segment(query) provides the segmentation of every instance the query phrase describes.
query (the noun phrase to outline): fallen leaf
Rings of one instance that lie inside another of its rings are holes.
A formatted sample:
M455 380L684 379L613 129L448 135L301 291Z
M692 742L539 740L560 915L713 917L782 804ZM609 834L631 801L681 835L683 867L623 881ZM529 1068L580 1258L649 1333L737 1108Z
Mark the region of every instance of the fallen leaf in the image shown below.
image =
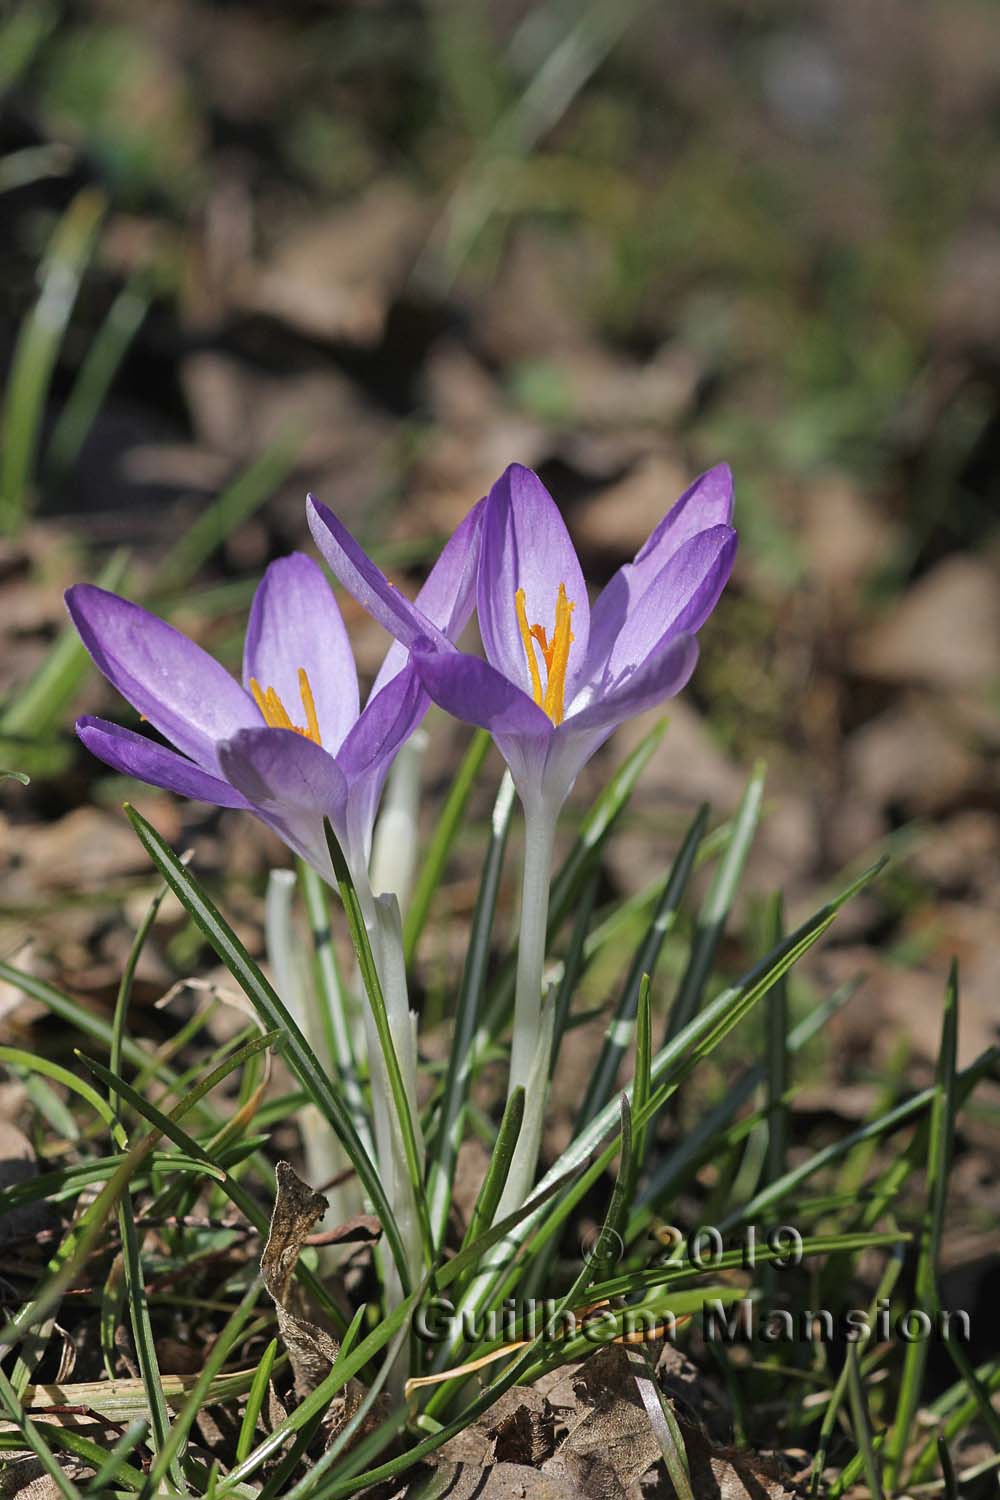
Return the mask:
M278 1162L276 1169L277 1193L267 1241L262 1254L260 1268L265 1287L275 1303L279 1333L289 1355L297 1393L302 1399L326 1376L339 1351L339 1343L329 1332L305 1316L304 1297L294 1275L300 1252L309 1235L328 1207L327 1200L304 1183L287 1162Z

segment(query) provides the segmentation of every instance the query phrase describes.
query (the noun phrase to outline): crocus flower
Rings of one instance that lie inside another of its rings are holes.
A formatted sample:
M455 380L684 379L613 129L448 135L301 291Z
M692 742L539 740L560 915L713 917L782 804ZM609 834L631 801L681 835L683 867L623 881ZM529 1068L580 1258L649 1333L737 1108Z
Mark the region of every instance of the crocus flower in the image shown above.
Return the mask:
M525 841L509 1089L525 1088L525 1111L497 1214L501 1217L525 1201L533 1181L542 1129L552 1031L550 1002L543 1011L542 993L552 849L557 815L581 768L620 723L680 691L698 659L696 633L711 612L731 571L736 545L732 517L732 480L728 468L720 465L697 480L673 506L631 562L619 569L591 607L576 553L559 510L534 472L512 464L486 497L477 574L477 611L486 660L461 652L432 619L400 596L330 511L309 498L309 522L315 541L339 580L410 652L410 658L429 696L456 717L488 729L506 760L525 810Z
M328 509L310 498L309 519L315 541L341 583L411 652L411 659L429 696L454 716L487 728L507 761L524 804L559 808L585 762L620 723L680 691L698 659L695 635L712 610L730 573L736 548L730 470L721 465L699 478L664 517L631 563L622 566L591 607L580 564L560 512L535 473L519 465L511 465L486 498L477 579L477 611L486 660L458 651L435 621L400 596Z
M327 879L333 877L321 821L328 816L357 880L366 869L380 793L393 757L423 717L429 700L403 647L391 646L362 711L354 657L337 603L318 564L301 554L292 554L268 566L252 602L245 643L242 686L213 658L167 623L130 601L88 584L69 589L66 604L81 638L101 672L174 749L97 717L80 718L76 730L87 747L115 770L194 799L253 812ZM482 507L477 505L449 540L418 597L418 605L444 639L461 631L471 614Z

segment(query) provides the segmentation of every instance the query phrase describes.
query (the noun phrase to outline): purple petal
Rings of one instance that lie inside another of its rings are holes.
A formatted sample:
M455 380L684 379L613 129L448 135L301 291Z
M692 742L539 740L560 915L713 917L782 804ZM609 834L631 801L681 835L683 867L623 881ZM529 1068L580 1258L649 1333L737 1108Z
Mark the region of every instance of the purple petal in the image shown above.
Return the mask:
M229 781L245 796L252 809L280 834L286 843L326 875L330 869L322 823L324 815L329 818L339 837L344 829L347 792L346 778L331 754L303 736L285 729L256 728L242 730L219 747L220 762Z
M481 499L469 512L446 543L416 598L415 605L449 640L456 641L470 618L474 606L480 537L486 502ZM397 641L390 648L372 687L372 698L401 670L407 658L408 648Z
M690 678L698 657L698 644L693 636L671 634L662 640L641 665L606 695L568 717L557 730L546 767L545 788L548 795L557 801L567 795L581 769L618 725L678 693Z
M587 591L578 558L559 510L536 474L520 465L511 465L494 485L487 500L477 587L478 618L487 659L506 677L531 696L532 682L516 609L517 590L524 589L527 625L542 625L551 641L561 583L573 608L571 644L566 679L566 702L571 699L587 657L590 612ZM542 686L547 675L536 650Z
M357 675L352 651L338 605L319 565L297 552L269 565L255 594L248 623L244 654L243 683L249 691L251 677L265 690L273 686L293 723L305 728L306 720L298 672L304 668L313 694L322 745L334 754L357 718L359 706Z
M222 807L246 809L249 805L245 797L226 782L205 772L185 757L149 739L100 718L85 716L76 721L76 731L83 744L97 757L118 772L189 798Z
M591 613L590 664L595 667L609 656L613 644L629 614L634 611L646 590L669 560L691 537L716 526L730 524L733 510L733 480L728 464L720 464L699 477L684 493L650 535L632 562L620 568L595 601Z
M406 666L387 685L372 696L345 740L337 756L337 763L349 780L361 775L368 775L383 765L385 770L401 746L417 727L427 710L429 699L413 666Z
M447 644L446 638L436 625L402 595L368 557L334 514L310 495L307 501L307 518L315 542L334 574L353 597L398 640L408 647L419 637L424 636L442 646Z
M685 686L693 671L698 658L698 645L694 635L687 633L676 633L672 628L637 666L623 675L611 690L567 718L558 733L576 733L580 731L613 727L676 694Z
M509 766L523 798L540 783L554 730L553 724L533 700L482 659L453 650L445 652L423 649L418 642L411 658L429 696L452 716L488 729Z
M208 654L162 620L129 601L91 585L77 585L67 591L66 602L73 622L97 667L136 710L181 751L213 774L219 770L217 743L239 730L261 722L257 708L237 682Z
M669 636L696 632L713 609L731 572L737 544L736 533L727 525L719 525L688 539L668 561L644 593L614 642L599 685L596 676L590 689L591 693L610 690L623 673L637 667L657 645Z
M430 701L412 665L407 664L386 686L372 696L340 750L337 760L347 779L348 789L346 823L352 848L363 852L365 863L370 852L372 832L384 782L396 754L424 717Z

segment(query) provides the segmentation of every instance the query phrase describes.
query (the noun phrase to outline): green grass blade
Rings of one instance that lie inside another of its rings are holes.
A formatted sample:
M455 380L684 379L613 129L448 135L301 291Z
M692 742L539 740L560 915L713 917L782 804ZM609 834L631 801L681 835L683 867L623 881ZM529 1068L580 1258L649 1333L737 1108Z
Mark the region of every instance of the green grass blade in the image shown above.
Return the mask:
M698 1008L705 988L760 818L766 768L759 762L754 769L735 819L731 838L714 876L699 914L687 966L669 1013L665 1042L669 1042L686 1026Z
M63 724L68 707L78 692L90 668L90 658L74 627L67 624L34 675L15 693L0 717L0 741L26 743L29 750ZM114 591L121 587L127 570L128 556L124 550L118 550L110 558L97 579L99 587ZM7 744L8 759L12 747Z
M605 1106L611 1096L622 1060L633 1038L639 990L643 982L652 978L664 941L673 926L705 832L709 811L707 805L702 805L691 824L674 861L643 940L633 957L621 996L577 1118L576 1129L581 1129Z
M855 1439L861 1453L871 1500L884 1500L879 1463L874 1447L873 1432L863 1385L859 1369L858 1344L852 1343L847 1346L846 1359L847 1381Z
M406 1257L397 1225L375 1165L361 1143L345 1105L288 1011L221 914L164 840L135 809L127 806L126 813L141 842L173 891L270 1029L284 1032L286 1057L309 1095L339 1137L380 1220L390 1250L406 1286L408 1276Z
M54 28L59 18L58 8L47 0L28 0L9 11L0 23L0 96L13 87L27 70L39 49Z
M15 1048L0 1046L0 1062L18 1071L40 1073L75 1093L87 1103L109 1129L114 1127L115 1117L105 1100L96 1092L91 1085L60 1065L34 1054Z
M217 497L182 534L163 560L150 585L150 595L155 599L184 589L198 571L232 532L249 519L267 502L294 469L301 442L301 434L297 424L282 434Z
M472 1074L474 1045L489 956L490 944L506 848L515 802L514 786L508 774L504 776L494 805L489 843L486 852L466 952L443 1093L441 1101L428 1178L431 1223L437 1246L443 1242L450 1205L454 1166L460 1144L464 1111Z
M924 1217L914 1285L915 1305L930 1312L937 1306L937 1264L946 1206L956 1107L956 1069L958 1009L958 968L953 962L946 993L936 1080L930 1109L927 1178L928 1201ZM885 1450L885 1474L887 1490L895 1492L909 1442L911 1429L920 1401L927 1356L927 1342L919 1339L906 1345L897 1407Z
M959 1500L959 1491L957 1479L950 1451L944 1438L938 1434L937 1441L937 1449L942 1472L945 1500Z
M248 1321L261 1291L261 1282L256 1278L247 1289L238 1306L217 1336L180 1411L176 1415L168 1437L152 1465L143 1493L143 1500L158 1494L167 1476L180 1471L179 1464L188 1435L197 1419L213 1382Z
M767 1079L765 1065L758 1064L746 1070L732 1082L717 1105L705 1112L663 1160L656 1164L640 1195L639 1204L646 1205L674 1195L685 1177L713 1153L720 1136L742 1107ZM815 1007L788 1035L788 1049L793 1055L805 1047L835 1013L856 993L858 986L854 981L841 987L825 1001ZM630 1226L627 1238L631 1240L638 1228Z
M264 1353L255 1373L253 1382L247 1400L236 1445L235 1454L237 1464L244 1462L252 1448L256 1427L268 1389L268 1384L278 1348L277 1340L273 1338Z
M148 271L138 271L131 275L112 303L104 322L92 340L69 395L52 432L45 465L54 482L60 480L71 470L97 417L123 359L143 322L151 302L151 279Z
M87 1488L87 1496L99 1496L114 1485L125 1483L132 1489L139 1489L144 1481L144 1474L127 1463L127 1459L146 1438L148 1431L148 1422L142 1418L131 1421L108 1453L102 1448L89 1457L96 1462L96 1471ZM83 1449L78 1456L88 1457L87 1451Z
M839 1413L847 1388L849 1373L846 1360L834 1385L822 1421L817 1440L810 1478L810 1494L814 1495L818 1493L826 1463L829 1444L836 1428ZM873 1325L877 1310L882 1300L890 1298L903 1266L902 1249L896 1249L888 1260L868 1309L869 1325ZM867 1341L867 1336L858 1349L859 1357Z
M492 1224L508 1175L524 1113L525 1094L523 1088L517 1087L507 1100L485 1177L479 1191L462 1243L462 1249L473 1243Z
M23 1410L6 1374L0 1368L0 1409L15 1426L23 1439L25 1446L33 1452L59 1492L67 1500L81 1500L79 1490L55 1459L39 1428Z
M481 729L476 732L453 781L425 854L404 921L404 952L407 968L411 965L429 914L431 904L461 825L470 793L492 743L489 732Z
M767 1033L767 1075L768 1127L766 1169L766 1178L769 1183L781 1178L787 1167L789 1063L788 1031L789 1019L787 981L782 977L773 987L767 999L766 1013ZM777 946L785 936L783 902L779 892L772 898L767 915L767 947Z
M655 1057L651 1068L653 1089L642 1117L636 1116L633 1123L637 1128L652 1118L696 1066L741 1022L775 982L815 944L831 925L841 907L869 883L883 867L884 860L872 866L792 933L775 952L759 962L737 983L703 1008ZM550 1189L553 1183L584 1166L594 1151L600 1148L616 1125L614 1104L607 1106L565 1150L543 1178L536 1191ZM616 1148L613 1140L577 1180L567 1197L584 1190L612 1160ZM535 1230L539 1214L529 1215L517 1228L517 1243ZM557 1212L564 1211L565 1200L561 1201Z
M666 1470L678 1500L695 1500L683 1436L669 1400L663 1393L646 1350L641 1347L626 1350L626 1356L632 1368L636 1386L660 1448Z
M133 1341L150 1417L150 1440L157 1459L169 1455L163 1471L182 1496L187 1492L184 1477L176 1457L170 1446L171 1425L163 1390L146 1293L144 1273L130 1190L126 1185L119 1202L118 1215L126 1298L128 1302Z
M55 229L41 267L39 297L22 324L11 363L0 423L0 533L16 533L29 509L29 497L47 397L58 354L80 284L95 247L107 203L103 194L93 189L84 189L73 199Z

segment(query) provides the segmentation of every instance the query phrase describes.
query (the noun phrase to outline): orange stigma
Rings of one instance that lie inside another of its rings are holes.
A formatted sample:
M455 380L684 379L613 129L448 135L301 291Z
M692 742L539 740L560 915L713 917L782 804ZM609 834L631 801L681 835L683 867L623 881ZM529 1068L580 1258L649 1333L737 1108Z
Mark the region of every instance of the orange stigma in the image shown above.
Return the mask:
M307 673L304 668L298 668L299 692L307 724L304 728L293 723L282 701L274 688L269 686L265 691L256 679L250 678L250 689L256 703L268 727L288 729L320 745L321 739L313 694Z
M539 624L529 625L526 610L525 593L523 588L517 590L515 596L516 614L530 674L534 700L557 726L563 721L566 676L570 646L574 638L570 626L574 603L568 600L564 584L560 582L556 604L555 619L551 643L548 639L546 630ZM540 669L535 652L536 642L546 670L546 683L543 691Z

